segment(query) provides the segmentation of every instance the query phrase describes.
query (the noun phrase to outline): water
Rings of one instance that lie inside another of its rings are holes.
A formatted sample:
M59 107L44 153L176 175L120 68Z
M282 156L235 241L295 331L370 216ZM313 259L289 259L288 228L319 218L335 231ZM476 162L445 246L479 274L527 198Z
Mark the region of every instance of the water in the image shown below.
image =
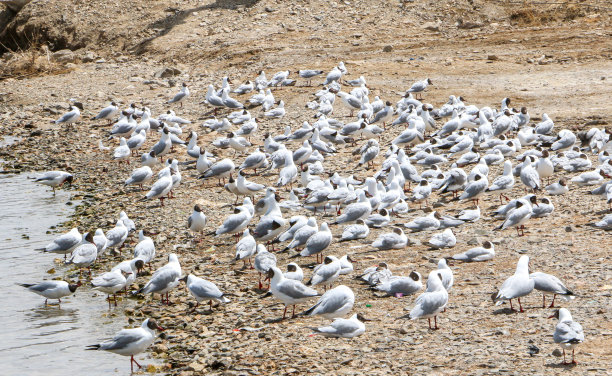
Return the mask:
M119 330L127 325L127 319L122 313L122 305L129 304L124 300L119 302L119 307L109 311L103 294L91 290L86 286L81 286L74 295L62 299L61 308L56 305L57 301L50 301L53 305L44 307L44 298L14 283L32 283L63 276L66 267L53 261L64 256L43 253L34 249L44 247L58 234L46 234L49 228L64 222L74 206L65 205L70 201L71 195L69 191L58 190L54 198L50 188L33 182L25 174L17 175L0 175L0 289L3 293L0 312L0 322L3 328L0 343L0 374L4 376L15 375L89 375L130 374L129 358L102 351L84 351L87 345L98 343L111 337ZM136 357L142 366L152 361L143 354ZM53 275L46 272L53 268L57 271Z

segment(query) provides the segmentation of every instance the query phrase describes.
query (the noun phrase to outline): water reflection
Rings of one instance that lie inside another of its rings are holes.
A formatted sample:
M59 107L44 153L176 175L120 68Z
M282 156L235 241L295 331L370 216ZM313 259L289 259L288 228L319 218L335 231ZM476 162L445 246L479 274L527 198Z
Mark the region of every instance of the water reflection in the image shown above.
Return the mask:
M4 292L0 311L3 339L0 343L0 361L2 365L0 375L35 375L61 374L88 375L129 374L129 361L120 356L104 352L85 352L85 347L112 337L116 332L127 325L127 318L121 314L126 302L109 312L103 295L91 291L86 285L79 288L74 295L62 299L61 305L57 305L57 300L49 300L50 305L44 306L44 298L28 291L15 283L36 283L44 280L63 277L66 269L62 262L54 262L62 257L34 250L43 247L58 234L47 234L48 229L66 220L73 207L65 204L71 200L70 191L58 190L55 198L47 187L38 185L24 175L0 175L0 185L2 189L2 197L10 197L10 200L0 200L0 212L2 216L0 223L0 290ZM145 364L152 363L149 359L145 360L141 357ZM55 273L46 273L54 268Z

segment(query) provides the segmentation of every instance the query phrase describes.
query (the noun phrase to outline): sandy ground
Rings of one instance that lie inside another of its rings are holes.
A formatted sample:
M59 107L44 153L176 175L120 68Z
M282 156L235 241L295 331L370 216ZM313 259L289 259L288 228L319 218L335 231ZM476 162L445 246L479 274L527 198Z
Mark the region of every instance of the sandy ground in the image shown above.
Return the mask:
M184 138L194 129L200 136L200 143L221 157L231 157L234 152L207 146L218 134L206 134L200 126L210 109L202 105L207 85L229 75L237 83L254 78L261 68L270 76L277 70L311 68L331 69L339 61L345 61L351 79L365 75L373 95L395 102L414 81L428 76L433 82L424 97L437 108L452 94L464 96L467 104L498 107L502 97L511 97L514 107L526 106L534 123L546 112L554 119L556 130L610 126L611 71L609 17L595 9L572 21L530 25L515 25L508 17L508 8L478 3L478 12L470 12L466 4L407 3L407 9L367 1L339 3L297 2L289 6L271 1L240 9L195 2L176 5L176 11L166 12L168 5L156 4L141 11L152 15L168 14L155 37L146 42L143 20L133 21L134 35L126 34L124 51L113 44L107 48L84 47L104 61L69 65L70 73L0 81L0 136L22 136L22 141L0 152L0 158L9 161L3 169L13 171L71 170L77 177L73 188L83 193L84 203L67 227L110 229L119 210L125 210L139 226L160 233L154 237L159 255L153 267L163 266L167 253L178 252L184 270L213 281L224 291L232 294L230 303L209 311L203 306L195 314L186 313L193 301L182 286L171 294L172 307L161 306L159 301L139 298L138 308L125 313L137 323L146 315L158 318L170 336L151 348L165 364L159 372L171 374L356 374L562 374L570 370L584 374L610 374L612 354L610 234L589 226L608 212L605 201L574 185L568 195L551 197L556 209L550 218L530 220L526 237L517 238L514 230L492 231L500 223L487 214L499 204L498 195L488 195L481 200L482 220L456 229L458 244L448 251L434 251L423 245L434 232L407 235L416 243L401 250L369 253L371 241L386 230L372 230L366 242L333 243L325 254L353 254L356 272L386 260L395 275L408 275L413 269L426 276L439 257L466 250L476 241L493 240L498 255L491 262L452 266L455 276L448 309L439 318L440 331L429 331L425 321L394 321L414 302L415 296L381 298L349 276L339 279L356 293L355 311L369 318L366 334L351 340L311 337L308 327L326 324L328 319L300 318L278 322L283 308L256 290L257 273L232 263L235 245L230 237L208 238L196 245L185 226L194 203L202 203L213 231L232 210L224 205L234 198L213 181L201 183L194 170L182 170L183 182L163 209L157 202L141 202L142 193L122 185L139 160L133 157L129 166L112 163L110 152L98 151L98 140L113 148L119 141L106 141L107 126L86 120L77 124L78 133L48 123L63 112L69 97L85 104L83 119L88 119L111 100L148 105L155 115L169 108L165 103L183 81L189 83L192 96L183 108L173 108L193 123L184 128ZM541 296L535 292L524 300L526 312L518 315L492 303L489 296L513 271L521 253L531 256L531 269L558 275L579 297L570 303L561 302L585 328L586 342L577 348L578 367L561 366L552 337L556 320L547 319L553 309L541 309ZM262 119L254 143L261 144L264 133L280 134L287 124L296 129L305 120L312 120L313 112L303 107L317 88L298 86L273 90L276 98L285 100L288 115L279 120ZM325 169L364 178L373 174L358 166L350 145L324 163ZM448 196L433 195L432 203L439 212L455 214L472 204L451 202ZM153 74L166 66L181 70L177 77L155 78ZM402 224L424 213L413 205L409 214L393 219ZM458 17L483 25L473 29L459 29L456 24ZM382 150L402 129L389 129L382 138ZM337 103L333 117L348 122L348 111ZM273 174L250 178L260 183L273 184L277 177ZM119 259L107 259L96 266L99 271L107 270ZM181 147L170 154L181 161L189 160ZM520 183L507 196L519 197L526 193ZM277 254L279 266L286 266L288 254ZM143 149L148 149L158 138L152 134ZM500 174L499 166L491 169L489 180ZM528 346L535 345L541 352L530 356ZM133 3L108 4L121 10ZM317 214L319 223L335 219ZM343 226L332 226L332 233L340 234ZM248 326L257 331L235 331ZM139 285L146 283L146 276L137 279ZM260 108L251 111L260 117Z

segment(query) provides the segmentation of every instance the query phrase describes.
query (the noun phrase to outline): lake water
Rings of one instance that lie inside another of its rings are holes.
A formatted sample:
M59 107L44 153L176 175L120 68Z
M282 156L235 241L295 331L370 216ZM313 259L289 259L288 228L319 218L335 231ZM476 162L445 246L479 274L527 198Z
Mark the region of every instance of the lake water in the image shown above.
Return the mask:
M74 295L62 299L61 309L57 304L57 300L49 300L54 305L44 306L44 298L14 283L34 283L62 276L67 267L54 261L64 256L43 253L34 249L42 248L59 234L46 232L51 228L63 222L72 213L74 206L70 205L72 192L59 189L55 198L50 188L33 182L27 175L32 176L36 174L15 175L0 175L0 289L3 293L0 312L0 322L3 328L0 352L1 375L89 375L130 374L129 358L102 351L84 351L87 345L98 343L111 337L119 330L127 326L127 319L122 312L122 305L130 304L124 300L119 302L119 307L109 310L104 294L93 291L88 286L81 286ZM152 362L144 353L136 357L143 367ZM52 268L56 269L54 274L46 273Z

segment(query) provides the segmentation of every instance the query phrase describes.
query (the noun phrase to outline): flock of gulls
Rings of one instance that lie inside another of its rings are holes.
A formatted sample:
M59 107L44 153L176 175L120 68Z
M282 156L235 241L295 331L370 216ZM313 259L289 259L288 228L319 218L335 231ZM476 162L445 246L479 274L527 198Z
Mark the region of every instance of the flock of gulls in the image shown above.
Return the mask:
M154 118L149 108L132 105L122 111L114 101L91 120L109 122L109 137L119 141L113 151L100 140L99 147L119 163L141 161L124 183L147 191L140 200L164 200L180 193L181 170L196 169L198 179L222 186L233 209L219 224L208 223L206 206L198 203L185 221L196 242L214 242L214 237L235 236L235 260L256 271L260 291L280 300L295 318L297 304L312 304L298 315L319 316L334 321L311 330L327 337L355 337L365 333L367 318L352 312L356 297L350 287L335 284L350 275L363 281L369 289L396 297L416 295L409 312L397 319L427 319L431 330L438 329L437 317L447 309L456 270L469 274L468 264L452 270L449 263L487 262L495 257L495 245L489 240L466 251L453 254L457 230L481 220L480 199L488 195L499 199L499 207L486 215L499 220L496 230L514 230L521 237L532 219L551 216L556 208L549 196L566 194L573 186L593 186L591 193L612 202L612 141L608 130L594 128L577 134L567 129L556 131L554 121L544 113L541 122L533 124L526 108L513 109L509 98L502 99L500 108L469 106L461 96L450 95L448 102L437 108L421 99L431 80L416 81L395 103L371 95L365 78L348 79L346 66L341 62L329 72L314 70L280 71L269 80L264 72L232 89L232 81L225 76L219 88L209 84L204 103L214 115L203 123L200 130L219 135L211 142L202 142L194 130L184 139L183 128L191 122L171 110ZM384 229L369 247L373 253L404 248L412 242L407 233L431 232L426 245L453 255L439 260L436 268L427 272L426 284L416 270L406 276L393 274L385 261L361 271L354 270L352 254L333 255L327 250L333 243L364 241L372 228ZM120 253L128 237L138 226L122 211L114 228L81 234L76 228L52 241L44 250L64 255L66 262L84 270L112 249ZM520 300L535 290L543 293L542 308L546 308L546 295L552 296L552 308L557 296L568 302L576 296L555 275L530 271L528 255L521 255L514 272L491 297L496 305L508 302L511 310L524 311ZM197 303L230 302L216 284L192 274L183 275L178 254L169 254L167 263L155 271L145 285L134 294L161 294L162 303L170 304L169 293L183 282ZM133 255L106 273L91 277L88 286L108 295L108 306L119 291L128 290L144 266L157 261L154 241L141 229ZM112 340L88 347L131 357L131 361L153 343L160 326L152 319L146 319L139 328L121 330ZM313 100L304 105L313 117L298 127L287 124L281 134L271 133L285 122L285 102L277 97L300 81L306 85L323 78L323 86L313 91ZM565 307L551 315L558 319L553 339L564 351L572 350L584 340L583 330ZM49 299L60 299L75 292L82 282L47 281L24 287ZM51 170L35 180L55 189L78 178L69 173ZM473 207L451 215L437 212L431 201L472 201ZM191 98L188 84L183 84L179 92L166 103L181 106ZM67 126L81 120L78 105L54 123ZM603 230L612 230L612 214L592 225ZM527 191L523 197L508 197L517 184ZM299 261L310 255L317 259L313 270ZM504 166L501 176L489 175L493 165ZM334 116L344 109L350 121L344 122ZM339 237L332 236L332 228L339 228ZM349 173L358 168L361 178ZM594 164L587 154L598 155ZM283 263L276 257L284 253Z

